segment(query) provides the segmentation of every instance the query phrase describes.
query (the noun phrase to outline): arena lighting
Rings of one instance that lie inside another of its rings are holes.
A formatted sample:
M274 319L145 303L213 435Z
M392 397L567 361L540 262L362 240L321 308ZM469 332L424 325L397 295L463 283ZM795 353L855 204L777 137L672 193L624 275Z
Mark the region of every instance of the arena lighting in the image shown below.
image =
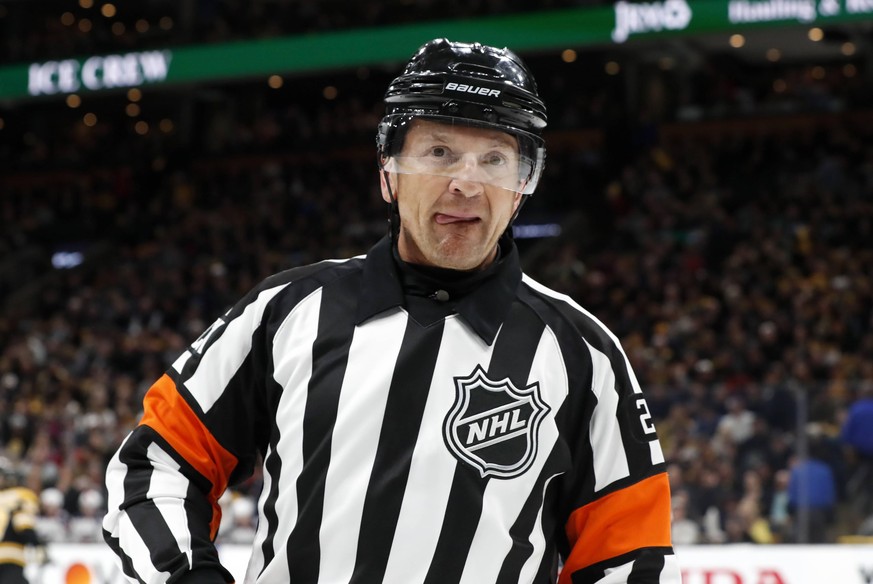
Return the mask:
M579 7L459 20L451 20L347 30L269 39L176 47L172 49L21 64L0 67L0 100L28 99L41 96L110 89L148 83L168 85L251 78L265 78L271 75L377 66L403 61L426 39L442 37L455 38L475 38L485 44L512 47L516 52L578 50L587 46L630 43L639 39L712 34L742 34L751 29L792 26L810 28L873 20L873 0L666 0L646 2L619 1L611 5ZM141 34L148 32L151 24L140 18L133 27ZM172 19L164 16L155 26L172 28ZM121 23L113 23L113 35L123 31ZM85 83L86 71L97 66L94 74ZM94 0L79 0L90 6Z
M512 226L513 237L517 239L530 239L552 237L557 237L562 233L562 229L560 225L556 223L544 223L540 224L516 224Z
M84 260L84 255L78 251L57 251L52 255L51 260L52 266L57 269L69 269L79 266Z

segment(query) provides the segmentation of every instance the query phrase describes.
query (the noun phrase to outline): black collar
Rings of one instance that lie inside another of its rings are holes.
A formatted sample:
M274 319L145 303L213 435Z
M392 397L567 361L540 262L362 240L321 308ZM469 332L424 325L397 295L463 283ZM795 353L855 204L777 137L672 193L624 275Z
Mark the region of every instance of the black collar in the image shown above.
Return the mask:
M511 239L505 237L500 241L502 254L495 267L493 274L481 281L479 285L456 300L451 300L453 310L463 318L486 343L491 344L510 309L522 277L516 246ZM401 274L393 256L391 240L387 235L370 250L365 261L362 286L356 322L360 324L383 311L399 306L407 306L406 297L411 291L404 291Z

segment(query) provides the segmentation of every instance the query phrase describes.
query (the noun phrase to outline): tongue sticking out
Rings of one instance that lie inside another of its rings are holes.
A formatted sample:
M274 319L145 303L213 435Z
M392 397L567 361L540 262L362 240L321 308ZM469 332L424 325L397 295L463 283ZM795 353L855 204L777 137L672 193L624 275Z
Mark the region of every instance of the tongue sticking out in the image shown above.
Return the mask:
M439 224L443 225L457 223L466 223L478 221L478 218L474 216L466 217L463 216L449 215L438 213L435 217L435 221Z

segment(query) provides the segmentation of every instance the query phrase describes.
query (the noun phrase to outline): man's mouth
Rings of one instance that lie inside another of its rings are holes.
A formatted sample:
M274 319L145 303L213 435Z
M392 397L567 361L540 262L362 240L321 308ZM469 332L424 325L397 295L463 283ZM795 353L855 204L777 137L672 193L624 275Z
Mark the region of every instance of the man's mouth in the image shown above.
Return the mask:
M474 215L453 214L437 213L435 216L436 223L443 225L458 223L470 223L479 221L479 217Z

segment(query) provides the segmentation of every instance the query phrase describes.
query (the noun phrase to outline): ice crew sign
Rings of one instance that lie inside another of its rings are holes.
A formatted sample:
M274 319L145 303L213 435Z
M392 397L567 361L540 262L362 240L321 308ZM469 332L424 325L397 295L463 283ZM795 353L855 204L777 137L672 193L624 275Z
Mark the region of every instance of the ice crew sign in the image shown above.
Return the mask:
M505 479L516 477L528 470L536 457L538 430L550 407L542 401L538 382L519 390L508 378L499 381L490 380L481 366L477 366L470 376L455 378L456 395L454 404L446 418L444 428L446 442L449 449L460 461L476 468L482 477L490 476Z
M158 83L166 80L172 59L172 53L166 49L105 56L93 56L81 62L75 59L37 63L31 64L28 69L28 93L33 96L75 92L81 89L95 90L137 86L147 83Z

